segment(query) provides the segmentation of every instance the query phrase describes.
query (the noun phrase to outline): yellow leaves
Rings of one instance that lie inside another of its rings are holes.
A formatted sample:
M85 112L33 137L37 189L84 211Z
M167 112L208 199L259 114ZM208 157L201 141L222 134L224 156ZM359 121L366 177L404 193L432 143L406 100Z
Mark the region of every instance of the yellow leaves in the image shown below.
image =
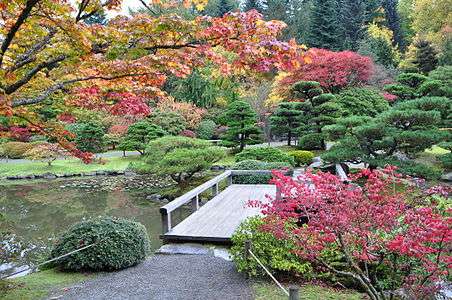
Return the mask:
M307 64L311 64L313 60L312 59L309 55L305 55L303 58L303 61ZM297 67L299 67L298 65Z

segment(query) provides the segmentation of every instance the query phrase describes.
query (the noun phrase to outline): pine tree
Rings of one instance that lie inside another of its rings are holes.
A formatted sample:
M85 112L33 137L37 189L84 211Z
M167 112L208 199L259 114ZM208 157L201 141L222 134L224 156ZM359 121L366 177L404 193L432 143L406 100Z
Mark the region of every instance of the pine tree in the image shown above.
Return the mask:
M387 27L393 31L394 46L397 45L402 50L406 48L406 44L403 35L401 27L401 21L399 13L397 8L398 0L384 0L382 4L385 12L385 18L387 23Z
M264 13L267 20L279 20L288 23L289 15L288 17L289 1L287 0L267 0L266 3L266 8Z
M298 134L300 128L302 112L301 107L302 106L300 102L283 102L278 105L277 110L273 114L270 120L272 127L272 131L277 134L283 134L287 135L287 140L288 146L290 146L294 134Z
M349 49L356 51L359 47L358 45L359 41L363 39L366 30L365 25L367 21L367 5L365 0L341 0L341 20L344 38L344 48Z
M341 36L341 29L339 17L339 6L337 0L314 0L314 5L312 13L311 33L309 39L309 44L311 47L322 48L333 50L338 50L342 49L343 44Z
M424 40L420 40L415 43L416 51L416 57L414 63L416 65L420 72L426 74L433 70L437 67L438 63L437 52L433 47L429 41Z
M246 0L244 5L243 7L243 11L246 12L250 10L256 10L261 13L263 13L264 10L260 1L256 0Z
M244 101L234 101L229 105L225 114L225 119L227 122L228 129L223 139L223 145L235 147L239 145L239 150L242 151L246 144L250 144L258 142L258 139L254 138L261 132L257 126L257 116L251 107L250 104Z
M219 1L218 10L218 16L223 16L223 15L232 11L236 8L230 1L226 0L221 0Z

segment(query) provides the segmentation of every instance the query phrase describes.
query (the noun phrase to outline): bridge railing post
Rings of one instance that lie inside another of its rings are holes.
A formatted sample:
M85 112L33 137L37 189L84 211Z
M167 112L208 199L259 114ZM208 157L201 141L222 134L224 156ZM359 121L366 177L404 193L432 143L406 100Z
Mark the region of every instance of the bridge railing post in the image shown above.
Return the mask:
M197 196L193 198L191 202L191 206L192 212L194 212L198 210L199 208L199 195L195 195Z
M168 232L172 229L171 220L171 212L166 211L165 209L161 209L160 212L161 213L162 229L163 234L167 233Z
M290 286L289 289L289 300L299 300L299 290L298 286Z

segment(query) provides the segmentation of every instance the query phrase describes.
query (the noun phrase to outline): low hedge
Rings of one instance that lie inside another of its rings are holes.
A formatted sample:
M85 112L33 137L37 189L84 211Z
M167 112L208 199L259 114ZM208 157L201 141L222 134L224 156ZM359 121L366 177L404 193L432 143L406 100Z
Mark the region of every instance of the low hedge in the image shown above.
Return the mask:
M264 162L256 160L244 160L233 165L232 168L234 170L274 170L276 169L281 170L285 170L287 175L291 175L293 172L293 168L289 163L285 162ZM268 184L272 177L270 174L257 174L253 175L242 175L234 176L233 183L238 184Z
M238 162L246 160L256 160L266 162L284 162L288 163L293 166L296 164L292 156L289 155L285 152L277 148L269 147L263 147L261 148L256 148L246 149L239 153L235 155L235 160Z
M291 155L293 157L297 166L307 165L311 164L315 156L313 152L309 151L302 150L298 150L296 151L292 151L287 154Z
M146 256L150 251L150 244L146 229L142 224L128 220L108 217L101 218L80 222L74 225L60 237L51 251L50 258L55 258L85 246L98 242L98 244L94 246L60 259L56 261L55 265L67 270L75 270L111 271L129 267L135 265L144 260Z

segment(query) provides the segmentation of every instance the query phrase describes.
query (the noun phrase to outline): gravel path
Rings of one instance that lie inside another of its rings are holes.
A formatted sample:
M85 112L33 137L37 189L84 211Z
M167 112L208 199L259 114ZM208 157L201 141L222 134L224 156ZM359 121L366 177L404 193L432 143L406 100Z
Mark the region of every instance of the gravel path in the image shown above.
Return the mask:
M155 255L139 265L118 272L108 273L66 289L54 293L50 299L141 299L164 300L184 300L188 299L195 300L249 300L253 299L251 289L246 279L236 271L233 263L220 258L207 255Z

